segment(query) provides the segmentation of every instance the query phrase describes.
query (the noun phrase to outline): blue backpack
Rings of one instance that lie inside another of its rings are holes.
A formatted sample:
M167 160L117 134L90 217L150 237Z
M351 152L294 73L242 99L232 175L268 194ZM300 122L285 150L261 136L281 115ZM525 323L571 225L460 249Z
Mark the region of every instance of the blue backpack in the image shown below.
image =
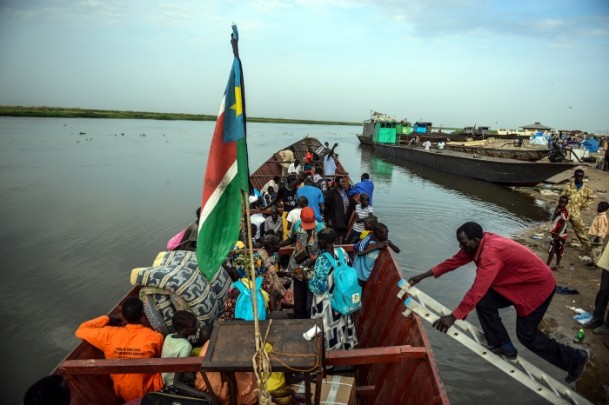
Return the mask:
M251 297L251 290L240 280L233 282L233 286L239 290L240 294L236 300L235 307L235 318L250 321L254 321L254 315ZM266 320L266 311L264 299L262 295L261 286L264 278L260 276L256 278L256 294L258 313L258 320Z
M333 287L330 289L331 299L331 305L333 309L343 315L349 315L362 308L361 300L362 290L358 282L358 278L356 270L347 264L343 254L342 249L338 249L338 261L335 261L333 257L328 252L324 252L325 257L329 260L333 267L334 279Z

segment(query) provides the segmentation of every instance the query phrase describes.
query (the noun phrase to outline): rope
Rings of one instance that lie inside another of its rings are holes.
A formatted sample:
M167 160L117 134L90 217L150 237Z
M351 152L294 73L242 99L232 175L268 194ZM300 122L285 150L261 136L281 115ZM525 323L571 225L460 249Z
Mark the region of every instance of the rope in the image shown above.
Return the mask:
M267 389L267 382L271 372L271 365L265 347L266 340L272 321L269 323L265 337L263 341L260 335L258 312L265 308L258 308L257 304L256 283L256 275L253 257L252 234L250 216L250 208L247 194L243 189L241 195L242 199L242 203L246 208L246 225L248 244L249 261L251 288L251 295L254 317L254 337L256 350L252 359L254 372L256 376L258 387L258 401L259 405L272 405L271 397Z
M272 350L269 354L274 360L281 364L288 369L292 371L299 372L303 372L305 373L313 371L319 368L320 362L320 357L316 354L311 354L289 353L284 353ZM280 356L289 357L295 357L299 358L308 357L314 357L315 361L314 365L308 369L301 369L289 366L286 362L281 359ZM315 339L320 338L316 334Z
M299 372L303 372L305 373L313 371L319 367L319 356L315 354L300 354L302 355L294 354L287 354L275 352L271 352L271 357L276 361L281 364L288 369L292 371ZM315 362L314 366L308 369L301 369L289 366L288 364L283 361L276 355L280 355L294 357L315 357Z
M270 394L267 389L267 383L272 371L268 353L266 349L266 342L272 323L272 318L269 322L264 338L260 344L260 348L255 352L253 358L252 356L253 369L256 376L259 388L258 401L259 405L269 405L273 404Z

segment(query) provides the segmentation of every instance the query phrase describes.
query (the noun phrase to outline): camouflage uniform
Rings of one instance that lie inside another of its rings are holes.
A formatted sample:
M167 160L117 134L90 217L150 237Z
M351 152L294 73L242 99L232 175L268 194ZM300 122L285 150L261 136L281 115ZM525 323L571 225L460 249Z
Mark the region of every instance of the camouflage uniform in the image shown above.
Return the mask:
M568 205L566 207L569 213L569 220L576 235L587 250L591 250L591 243L587 235L581 216L581 210L587 208L592 202L594 198L592 189L585 184L584 184L578 189L573 181L565 186L561 195L566 195L569 199Z

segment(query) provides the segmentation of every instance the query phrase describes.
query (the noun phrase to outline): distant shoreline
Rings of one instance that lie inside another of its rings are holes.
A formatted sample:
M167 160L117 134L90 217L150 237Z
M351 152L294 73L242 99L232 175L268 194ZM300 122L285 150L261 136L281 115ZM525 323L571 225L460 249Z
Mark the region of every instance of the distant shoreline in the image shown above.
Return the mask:
M53 107L39 106L35 107L13 106L0 106L0 116L25 117L75 118L141 119L169 120L210 121L216 121L216 115L147 112L131 111L106 110L71 108ZM248 117L247 122L270 123L303 124L320 125L340 125L357 126L362 124L358 122L330 121L312 120L290 119L255 117Z

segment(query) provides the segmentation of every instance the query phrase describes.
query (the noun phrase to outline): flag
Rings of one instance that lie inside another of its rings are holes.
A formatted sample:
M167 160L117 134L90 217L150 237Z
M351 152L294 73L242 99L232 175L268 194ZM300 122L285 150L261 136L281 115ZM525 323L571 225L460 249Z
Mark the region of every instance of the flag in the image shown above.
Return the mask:
M197 244L197 261L200 271L210 281L238 239L242 214L242 190L248 193L248 165L246 141L244 88L241 64L238 54L238 36L237 27L233 25L232 41L234 58L228 82L218 115L209 152L204 181Z

